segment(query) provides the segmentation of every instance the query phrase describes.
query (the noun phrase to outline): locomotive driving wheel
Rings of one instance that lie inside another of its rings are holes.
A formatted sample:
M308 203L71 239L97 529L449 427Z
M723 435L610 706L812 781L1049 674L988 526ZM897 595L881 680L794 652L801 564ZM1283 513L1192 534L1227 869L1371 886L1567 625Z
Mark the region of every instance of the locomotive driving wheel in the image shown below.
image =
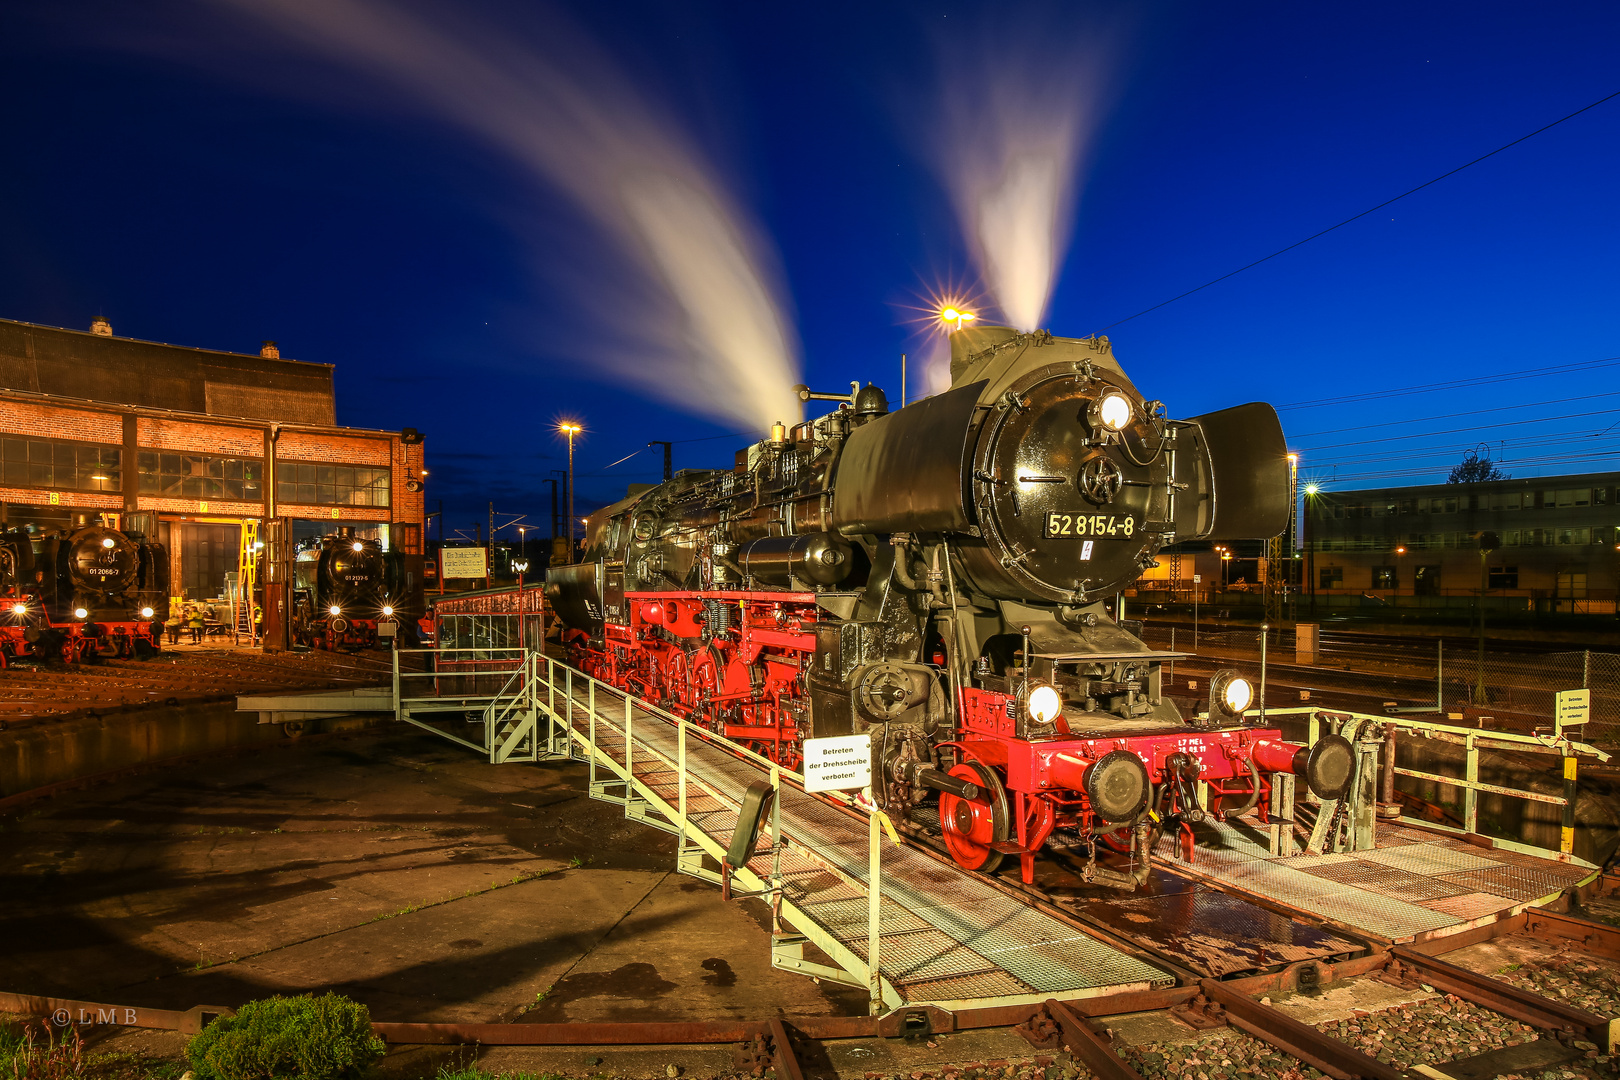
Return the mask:
M992 847L1008 840L1011 817L1006 790L993 769L972 761L965 761L949 769L950 775L974 784L980 789L975 799L965 799L943 791L939 797L939 814L945 843L954 861L965 869L990 873L998 867L1004 856Z
M719 658L712 646L698 650L691 655L689 660L686 702L689 718L718 732L723 732L723 722L713 714L713 699L719 695L723 677Z
M666 659L659 669L661 704L672 712L682 714L690 703L687 697L689 690L689 663L687 655L680 647L669 649Z

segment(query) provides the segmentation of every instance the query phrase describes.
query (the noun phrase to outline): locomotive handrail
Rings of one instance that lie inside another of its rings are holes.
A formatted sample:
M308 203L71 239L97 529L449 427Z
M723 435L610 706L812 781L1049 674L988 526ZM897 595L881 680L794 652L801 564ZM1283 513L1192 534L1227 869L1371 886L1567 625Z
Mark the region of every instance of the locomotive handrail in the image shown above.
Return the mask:
M562 728L572 757L584 756L591 768L590 783L594 798L599 787L624 785L627 817L639 799L671 823L678 840L677 866L685 873L741 890L731 895L760 897L792 922L812 942L839 965L835 968L787 955L773 955L773 966L868 989L874 1014L902 1003L895 989L881 973L880 927L875 908L882 895L877 819L872 815L868 830L869 918L866 961L817 927L793 901L782 896L781 790L787 783L802 790L803 776L714 732L541 653L533 653L535 672L529 684L533 702L550 720L554 730L547 743L556 753L556 728ZM768 775L775 793L768 831L772 837L771 870L766 874L726 863L726 847L690 821L688 785L697 783L721 802L731 802L710 785L688 774L688 740L694 736L707 746L757 766ZM643 784L636 774L637 762L653 759L676 772L674 801ZM635 736L648 717L675 728L675 748L660 749ZM618 731L625 741L622 760L598 744L599 725ZM718 873L701 865L704 854L723 865ZM791 953L790 935L778 928L775 935ZM598 764L615 779L597 781ZM585 712L583 731L578 728L577 708ZM841 792L825 792L829 796L850 797Z

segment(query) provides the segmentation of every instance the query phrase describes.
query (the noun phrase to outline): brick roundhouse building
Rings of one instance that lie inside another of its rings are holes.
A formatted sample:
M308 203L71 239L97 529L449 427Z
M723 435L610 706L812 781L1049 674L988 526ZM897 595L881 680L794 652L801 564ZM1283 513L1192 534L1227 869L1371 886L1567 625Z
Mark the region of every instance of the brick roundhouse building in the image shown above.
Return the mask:
M336 427L332 366L284 359L269 341L257 356L114 337L107 321L97 318L88 333L0 319L0 527L52 530L97 520L115 526L123 514L155 511L170 561L170 593L193 600L221 596L228 574L237 570L243 539L273 517L290 519L295 538L312 538L344 526L409 555L421 556L424 513L422 437L414 430L378 431Z

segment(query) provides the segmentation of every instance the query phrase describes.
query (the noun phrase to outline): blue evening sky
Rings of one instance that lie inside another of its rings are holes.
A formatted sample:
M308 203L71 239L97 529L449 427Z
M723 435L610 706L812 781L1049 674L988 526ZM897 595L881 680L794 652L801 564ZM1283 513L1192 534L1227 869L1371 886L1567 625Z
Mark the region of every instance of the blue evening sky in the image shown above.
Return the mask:
M939 109L941 49L980 54L944 73L971 100L980 84L1084 64L1100 84L1072 203L1073 226L1045 326L1082 336L1282 247L1620 89L1620 9L1611 4L1407 3L884 4L574 3L558 10L701 155L759 230L806 382L825 390L873 380L897 396L899 355L928 347L912 308L940 286L981 284L934 162L973 160L983 144ZM80 329L103 313L119 335L252 353L268 337L289 357L337 364L340 423L427 432L431 507L444 500L448 535L496 509L545 525L550 506L539 479L565 464L555 420L578 417L581 510L622 497L626 483L658 478L656 451L604 468L651 439L678 439L676 467L729 465L740 422L612 376L598 355L605 322L647 320L635 288L615 289L590 260L599 243L564 196L495 145L418 103L371 72L293 44L241 4L63 2L0 9L0 108L9 149L0 176L0 316ZM1620 363L1429 393L1383 396L1382 390L1620 358L1620 97L1455 176L1254 270L1106 331L1137 386L1181 416L1260 398L1280 405L1363 394L1363 400L1281 413L1309 476L1336 488L1430 481L1481 441L1516 475L1608 469L1620 461ZM467 19L545 48L554 14L536 4L479 3L412 8ZM584 305L567 282L608 285Z

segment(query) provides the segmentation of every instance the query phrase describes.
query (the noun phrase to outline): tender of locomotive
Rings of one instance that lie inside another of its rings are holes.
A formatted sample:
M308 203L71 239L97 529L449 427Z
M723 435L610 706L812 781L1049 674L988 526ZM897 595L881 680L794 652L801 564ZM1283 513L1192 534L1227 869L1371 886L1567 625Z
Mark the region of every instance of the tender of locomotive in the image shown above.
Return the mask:
M379 540L354 536L348 529L319 538L297 552L294 570L293 601L293 633L295 641L308 647L353 651L377 645L380 626L400 627L402 602L406 593L402 560L396 553L385 550Z
M1153 650L1110 618L1107 606L1169 542L1275 536L1288 523L1290 490L1282 430L1270 405L1253 403L1178 422L1133 387L1104 338L1072 339L988 327L953 334L950 390L890 413L883 391L867 385L823 418L773 429L772 437L739 453L732 472L688 472L591 516L584 563L550 570L547 583L574 665L794 767L804 738L869 733L881 771L872 798L901 817L936 792L944 842L960 866L987 872L1014 854L1029 881L1035 853L1053 839L1091 851L1087 880L1129 886L1143 874L1159 828L1178 828L1190 852L1192 822L1254 806L1278 771L1303 775L1315 793L1332 797L1350 782L1352 748L1332 736L1309 751L1244 722L1251 687L1231 674L1211 688L1208 716L1185 719L1162 689L1162 665L1174 655ZM1095 862L1099 846L1136 853L1132 875Z
M20 657L75 662L104 657L150 657L161 649L163 624L168 614L168 561L164 547L148 540L140 527L146 520L138 517L127 530L117 529L94 523L39 536L13 529L0 537L0 582L4 582L4 620L0 622L0 662L7 664Z

